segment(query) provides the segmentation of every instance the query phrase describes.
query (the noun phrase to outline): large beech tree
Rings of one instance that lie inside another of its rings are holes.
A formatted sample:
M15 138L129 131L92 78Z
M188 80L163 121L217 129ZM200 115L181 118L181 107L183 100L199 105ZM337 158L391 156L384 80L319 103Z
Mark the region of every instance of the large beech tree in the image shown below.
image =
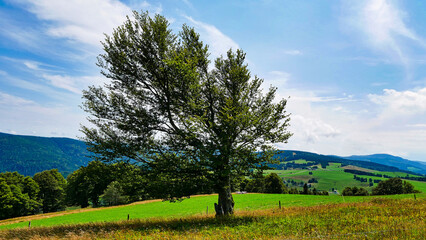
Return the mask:
M178 35L171 32L166 18L158 15L152 18L146 13L134 12L134 19L128 18L123 25L116 28L111 36L106 36L103 46L105 52L98 57L98 66L102 68L102 74L111 81L101 87L93 86L83 92L83 108L91 115L88 119L95 127L82 126L85 140L98 159L105 161L138 161L148 174L158 181L169 182L162 189L163 197L170 199L181 198L196 192L198 188L208 185L219 195L215 208L217 216L234 214L234 203L231 193L230 183L233 177L250 174L255 169L263 169L273 158L274 143L285 142L292 134L288 132L289 116L285 110L286 100L275 101L276 88L272 87L264 94L261 89L262 79L252 77L245 62L245 54L240 50L229 50L226 56L219 58L210 66L208 48L200 39L194 29L184 25Z

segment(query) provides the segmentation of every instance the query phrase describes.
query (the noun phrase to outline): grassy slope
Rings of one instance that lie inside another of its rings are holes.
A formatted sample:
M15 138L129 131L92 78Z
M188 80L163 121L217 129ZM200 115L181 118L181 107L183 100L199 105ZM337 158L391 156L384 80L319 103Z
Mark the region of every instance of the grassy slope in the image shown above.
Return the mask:
M132 219L139 218L166 217L182 217L192 215L205 215L208 205L210 214L213 214L213 204L218 200L216 195L193 197L177 203L163 202L152 202L145 204L134 204L118 207L100 208L93 211L81 212L77 210L72 214L56 216L52 216L48 218L38 219L41 216L34 216L34 221L30 216L21 222L8 224L12 220L0 221L0 229L7 229L23 227L27 227L31 219L31 227L50 226L65 224L70 224L111 221L117 221L126 219L128 213ZM278 208L278 201L281 201L283 207L298 206L309 206L349 202L360 202L367 201L374 197L347 197L343 198L337 195L327 196L299 195L279 194L245 194L241 195L234 195L235 204L236 210L248 210ZM395 195L393 196L387 196L387 198L412 198L412 195ZM426 194L421 194L416 198L426 198Z
M346 203L305 207L287 207L280 210L276 208L267 210L238 211L234 217L217 219L210 215L202 215L180 218L164 219L137 220L114 222L96 223L25 229L18 229L7 231L0 231L0 238L9 239L57 239L61 238L78 239L293 239L297 238L342 239L423 239L426 234L426 199L396 199L370 198L368 202ZM356 197L346 199L357 199Z
M308 170L304 169L300 170L269 170L265 172L267 173L274 172L285 179L293 179L296 181L302 181L307 182L311 178L316 178L319 182L312 185L320 190L331 191L331 188L337 189L341 192L347 186L351 187L356 186L365 188L371 192L372 188L373 187L369 187L368 183L362 183L353 179L353 174L344 172L344 169L340 167L341 163L331 163L326 169L318 168L317 170ZM414 185L416 189L420 190L422 192L426 192L426 182L422 182L407 180ZM371 171L377 173L384 174L392 176L406 176L406 173L381 172L377 171ZM359 175L360 177L367 178L386 180L386 178ZM310 171L314 174L309 176ZM375 187L378 184L374 184Z

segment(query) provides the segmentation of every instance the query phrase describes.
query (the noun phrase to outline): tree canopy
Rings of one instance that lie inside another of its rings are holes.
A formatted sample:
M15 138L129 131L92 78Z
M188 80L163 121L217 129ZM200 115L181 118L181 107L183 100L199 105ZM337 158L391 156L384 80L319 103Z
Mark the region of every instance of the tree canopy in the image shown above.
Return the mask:
M35 182L39 185L40 189L39 196L42 202L42 207L43 213L60 211L65 209L65 196L66 181L64 177L59 173L57 169L51 169L53 170L48 170L35 174L33 178Z
M184 25L179 33L175 34L170 30L168 21L160 15L151 18L148 13L134 12L133 19L128 18L124 24L116 28L111 36L107 36L103 43L104 53L98 57L98 66L102 68L102 74L112 81L102 86L93 86L83 92L83 108L91 115L88 119L95 127L81 126L90 151L96 153L96 158L105 161L137 161L155 181L167 180L168 184L162 188L165 198L172 199L187 196L197 191L199 184L212 186L219 196L216 212L218 216L232 214L234 203L232 198L230 183L233 178L249 174L255 169L264 169L271 160L274 152L274 143L285 143L291 135L287 129L289 125L289 114L285 111L286 99L275 101L276 88L271 87L265 93L261 87L263 80L257 77L252 77L245 60L245 53L240 50L232 51L210 63L208 49L194 29Z
M392 178L387 180L379 182L379 183L374 189L373 187L372 194L375 195L388 195L397 194L416 193L420 191L415 190L413 185L409 182L405 181L403 181L399 178Z

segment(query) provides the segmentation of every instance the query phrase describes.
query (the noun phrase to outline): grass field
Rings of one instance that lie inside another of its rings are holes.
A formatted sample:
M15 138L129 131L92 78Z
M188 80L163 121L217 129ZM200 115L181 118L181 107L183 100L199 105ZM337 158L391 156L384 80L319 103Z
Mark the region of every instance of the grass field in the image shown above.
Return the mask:
M324 239L423 239L426 234L426 199L423 193L415 200L409 195L388 196L387 198L363 197L345 197L345 203L336 203L343 197L329 196L248 194L235 196L238 205L242 205L233 217L217 219L211 214L199 214L188 216L169 218L136 219L128 221L103 222L46 227L24 228L0 231L0 239L56 239L60 238L77 239L284 239L316 238ZM273 209L253 210L241 210L242 206L265 208L274 206L267 206L266 202L287 198L289 202L280 210L276 205ZM194 203L190 201L174 204L174 209L187 208L189 203L202 205L214 196L190 198ZM106 218L119 208L111 208L91 212L91 214L100 213ZM140 204L152 210L158 202Z
M32 227L51 226L67 224L72 224L96 222L105 222L125 220L129 214L131 219L143 219L157 217L184 217L194 215L206 215L208 206L210 215L214 215L213 204L218 201L216 195L192 197L181 202L174 203L159 201L148 201L147 203L141 202L137 204L132 204L116 207L111 207L83 210L76 210L64 212L44 214L0 221L0 229L27 228L30 220ZM334 195L327 196L309 195L271 194L234 194L235 208L238 211L277 208L280 200L283 207L289 207L298 206L302 207L330 204L370 201L373 197L345 197ZM386 196L386 198L400 199L405 198L413 198L412 194L408 195L396 195ZM426 194L417 194L418 199L426 198Z
M361 183L360 181L356 181L353 177L354 174L344 172L344 168L342 168L340 163L329 163L331 164L324 169L319 166L319 168L315 170L300 169L284 170L269 170L265 171L266 174L273 172L279 174L277 175L286 180L292 179L298 182L302 181L305 182L312 178L316 178L318 182L311 185L319 190L331 191L332 188L336 189L341 192L346 187L351 187L356 186L365 188L371 193L372 188L378 184L376 182L373 187L369 187L368 182ZM414 185L414 187L422 192L426 192L426 182L417 182L419 181L406 180ZM361 170L368 171L381 174L385 174L391 176L406 176L406 173L379 172L366 169L358 169ZM381 180L387 180L387 178L368 176L359 175L360 177L367 178L371 178L374 180L378 179ZM313 174L309 176L309 172L312 172Z

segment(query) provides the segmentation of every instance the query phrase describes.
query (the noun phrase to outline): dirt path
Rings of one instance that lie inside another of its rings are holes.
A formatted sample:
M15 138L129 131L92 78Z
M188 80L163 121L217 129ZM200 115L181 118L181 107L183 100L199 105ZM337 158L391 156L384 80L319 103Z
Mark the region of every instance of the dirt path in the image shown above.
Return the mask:
M14 218L2 220L0 220L0 225L4 225L22 222L26 222L35 220L48 218L66 215L78 213L83 212L97 211L107 209L136 205L149 203L163 201L162 199L152 199L154 200L149 200L134 202L126 205L122 205L107 207L91 208L87 208L71 210L58 212L49 213L33 215ZM216 194L202 194L200 195L196 195L190 196L191 198L196 197L215 195L218 195Z

